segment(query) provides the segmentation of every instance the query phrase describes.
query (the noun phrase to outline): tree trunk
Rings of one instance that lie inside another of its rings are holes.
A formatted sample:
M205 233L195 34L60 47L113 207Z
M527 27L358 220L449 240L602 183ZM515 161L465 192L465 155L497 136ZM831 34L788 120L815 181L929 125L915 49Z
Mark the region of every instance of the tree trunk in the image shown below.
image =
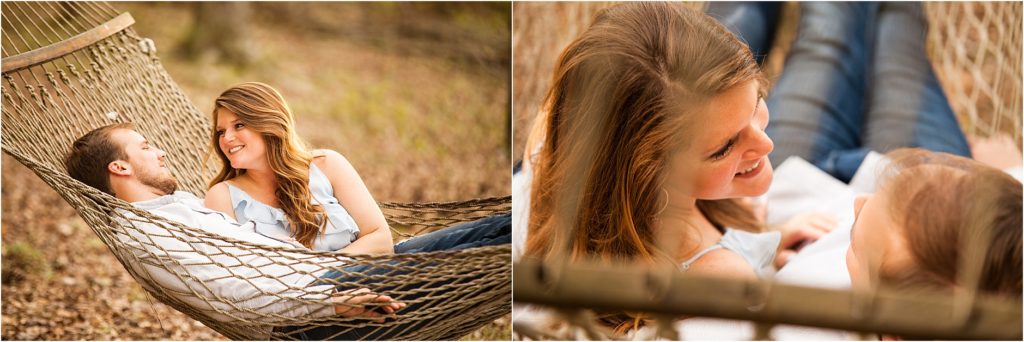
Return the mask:
M194 4L195 22L184 44L182 51L186 57L193 60L210 58L217 61L221 61L244 67L252 63L255 58L255 54L249 33L249 26L252 16L251 4L247 2L202 2Z

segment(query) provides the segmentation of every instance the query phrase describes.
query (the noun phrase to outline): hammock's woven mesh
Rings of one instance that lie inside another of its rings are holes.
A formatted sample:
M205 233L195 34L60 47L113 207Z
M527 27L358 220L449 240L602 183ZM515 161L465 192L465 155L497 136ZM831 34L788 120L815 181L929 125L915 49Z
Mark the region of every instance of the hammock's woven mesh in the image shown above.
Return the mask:
M925 11L929 20L928 51L932 63L954 110L960 119L962 129L969 134L987 136L1000 132L1011 134L1020 144L1022 121L1022 76L1021 72L1022 6L1021 2L934 2L925 5Z
M180 189L202 195L206 177L212 173L203 166L208 130L207 118L194 107L160 64L151 41L137 35L131 28L116 29L118 20L131 19L103 3L2 3L3 26L2 149L35 172L73 206L137 281L154 297L233 339L295 338L274 327L335 325L339 334L358 328L364 337L387 332L392 339L456 339L510 311L511 293L510 247L506 245L450 252L384 256L347 256L294 249L269 248L216 235L157 217L67 177L62 161L73 140L94 128L116 122L134 122L138 131L167 152L167 163L180 182ZM327 304L331 290L286 282L332 269L347 273L341 289L370 288L419 308L379 322L337 316L315 319L308 315L290 317L285 310L267 312L270 306L294 307L312 303ZM444 203L380 203L391 224L419 232L509 211L510 197ZM35 60L23 68L9 69L21 59L48 46L68 46L67 42L113 26L115 33L73 51L65 51L51 59ZM219 270L211 273L190 274L185 264L204 264ZM232 291L218 291L212 282L229 282ZM168 239L186 244L184 249L165 248ZM280 289L272 293L263 290L268 279Z

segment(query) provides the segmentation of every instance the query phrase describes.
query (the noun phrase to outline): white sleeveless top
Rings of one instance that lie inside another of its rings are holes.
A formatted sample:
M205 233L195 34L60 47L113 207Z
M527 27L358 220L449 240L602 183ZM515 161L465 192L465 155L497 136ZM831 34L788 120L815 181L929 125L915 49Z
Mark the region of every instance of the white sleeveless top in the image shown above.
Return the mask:
M345 247L358 238L359 230L357 224L347 211L334 196L333 188L328 178L315 164L311 163L309 169L309 188L312 196L311 203L321 205L328 218L326 229L313 240L313 251L335 251ZM285 212L278 208L272 207L254 199L248 193L228 183L232 206L237 221L242 224L251 221L256 221L256 232L270 238L291 244L297 247L304 247L294 239Z
M692 257L680 264L680 268L684 271L688 270L691 265L707 253L722 248L729 250L739 255L752 267L759 278L769 278L775 273L773 263L781 238L781 233L776 231L761 233L752 233L726 227L726 231L718 243L700 251Z

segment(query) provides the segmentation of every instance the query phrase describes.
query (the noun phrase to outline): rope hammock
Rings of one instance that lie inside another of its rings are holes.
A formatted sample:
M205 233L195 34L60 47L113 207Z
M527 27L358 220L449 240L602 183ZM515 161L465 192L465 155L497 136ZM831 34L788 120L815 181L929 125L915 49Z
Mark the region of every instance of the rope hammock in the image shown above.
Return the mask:
M928 51L929 57L965 133L972 135L989 136L1000 132L1010 134L1020 147L1022 123L1022 31L1021 2L973 3L929 2L924 7L930 26L928 34Z
M684 340L672 323L682 316L712 317L753 321L752 340L769 340L778 324L792 324L871 333L887 333L920 339L1021 339L1021 302L986 296L971 286L956 295L901 291L883 288L871 292L830 290L773 283L716 278L679 272L674 268L659 269L627 265L612 267L606 263L538 260L525 257L514 264L514 288L517 302L536 304L552 309L558 324L518 321L513 324L515 338L539 340L610 340L624 337L598 325L594 312L586 309L648 313L659 339ZM1001 132L1011 135L1020 147L1022 123L1021 26L1021 2L979 3L934 2L923 5L929 22L926 51L965 135L990 136ZM584 3L517 3L513 35L516 127L530 127L553 73L554 61L565 46L587 28L598 12L614 3L592 2ZM790 41L777 39L765 65L767 75L778 75ZM984 246L973 245L960 257L965 269L979 270ZM795 25L784 14L779 37L795 32ZM977 284L981 272L961 272L962 284ZM516 156L521 156L527 130L516 131ZM683 5L700 10L705 4L690 1ZM783 11L798 14L795 4L787 4Z
M475 248L461 251L379 256L351 255L262 246L217 235L158 217L68 177L63 168L64 155L76 138L95 128L117 122L133 122L140 133L158 143L168 153L168 166L180 181L180 190L204 194L204 179L213 173L202 165L209 120L196 109L162 67L152 41L139 36L130 26L135 22L129 13L120 13L104 2L4 2L2 13L2 150L29 168L73 206L137 282L152 296L232 339L296 339L296 333L323 326L337 326L335 337L358 330L361 337L388 336L412 340L456 339L511 311L510 245ZM347 280L328 280L341 289L368 288L410 305L382 322L336 316L319 318L262 310L269 306L296 307L313 304L330 305L331 288L286 284L273 293L255 286L254 278L274 279L321 274L328 270L341 271ZM416 233L510 211L509 196L444 203L379 203L392 227L410 228ZM213 265L223 271L215 275L190 274L184 264L195 262ZM211 281L228 282L241 293L256 293L249 297L213 291ZM171 239L191 245L189 250L168 250L159 242ZM252 265L250 260L274 260L275 265ZM268 266L284 269L285 273L265 274ZM303 326L290 332L280 327Z

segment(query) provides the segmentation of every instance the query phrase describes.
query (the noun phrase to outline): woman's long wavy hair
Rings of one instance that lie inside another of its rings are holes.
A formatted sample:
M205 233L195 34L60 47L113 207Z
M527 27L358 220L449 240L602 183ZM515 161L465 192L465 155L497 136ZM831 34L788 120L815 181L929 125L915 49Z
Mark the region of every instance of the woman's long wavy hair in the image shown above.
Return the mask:
M577 260L583 258L606 260L668 261L668 253L656 247L655 219L666 202L662 191L671 155L688 145L687 131L693 131L694 119L704 114L698 112L709 100L731 88L752 80L760 82L762 94L766 82L748 47L714 19L702 13L675 4L638 2L619 5L603 10L588 29L565 49L557 62L551 87L527 144L526 155L534 169L526 254L545 258ZM697 207L715 226L760 230L762 225L748 208L733 200L698 200ZM602 319L606 323L621 327L636 317L616 315Z
M269 85L257 82L246 82L232 87L223 92L216 100L212 120L210 155L216 155L224 166L208 185L211 187L223 181L232 179L245 173L245 169L235 169L219 147L216 123L218 119L218 110L222 108L228 110L237 115L246 128L259 132L266 145L267 156L269 164L276 176L277 186L275 190L275 196L279 205L289 220L293 236L297 241L306 246L312 248L314 239L327 227L323 207L310 203L311 195L309 187L309 167L313 157L294 130L294 119L289 107L280 93Z
M689 122L710 99L732 87L754 80L760 82L763 91L765 80L748 47L714 19L702 13L669 3L638 3L619 5L603 10L588 29L567 47L558 60L552 84L528 143L527 157L539 149L539 154L530 159L535 175L531 196L529 230L526 254L544 256L569 248L569 258L594 257L605 259L652 260L660 254L654 240L654 221L664 203L661 193L671 154L688 145L686 130L695 124ZM761 225L749 209L733 200L698 200L698 208L714 225L759 230Z

